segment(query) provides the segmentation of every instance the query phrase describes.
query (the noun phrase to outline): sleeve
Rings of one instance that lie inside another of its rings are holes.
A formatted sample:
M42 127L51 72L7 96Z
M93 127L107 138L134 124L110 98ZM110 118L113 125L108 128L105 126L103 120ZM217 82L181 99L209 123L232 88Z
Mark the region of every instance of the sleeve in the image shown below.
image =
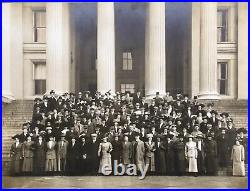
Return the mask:
M112 145L110 142L109 147L109 152L111 152L113 150Z
M233 160L234 154L234 146L231 151L231 160Z
M98 156L100 156L101 150L101 146L102 144L100 142L98 152Z
M187 144L185 146L185 157L187 158L188 157L187 154L188 151Z
M145 147L143 143L142 146L142 151L145 155Z
M241 158L243 162L245 159L245 151L244 146L241 146Z
M132 153L133 151L132 142L129 146L129 158L132 158Z
M214 145L215 149L215 155L217 158L218 152L217 148L218 150L217 143L215 141L215 147Z
M22 146L22 157L24 157L25 151L25 142Z

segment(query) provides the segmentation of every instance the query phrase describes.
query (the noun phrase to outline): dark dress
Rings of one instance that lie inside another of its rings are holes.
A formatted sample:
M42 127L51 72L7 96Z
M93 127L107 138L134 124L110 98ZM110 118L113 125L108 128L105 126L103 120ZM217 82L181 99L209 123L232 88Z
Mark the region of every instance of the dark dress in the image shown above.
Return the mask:
M165 175L167 171L166 162L166 148L167 150L165 142L161 142L163 141L159 142L159 145L157 141L155 144L156 149L155 152L155 161L156 173L159 174L163 175L163 174Z
M113 141L112 143L111 141L112 147L111 157L112 159L112 165L114 164L114 160L116 160L118 164L121 162L122 147L122 143L119 141Z
M206 169L206 173L209 175L216 175L217 171L217 145L216 141L212 140L208 140L205 145L205 152L206 154L205 159Z
M70 142L67 148L67 158L66 167L67 171L69 174L70 175L76 175L78 174L80 170L78 166L80 153L79 152L79 146L76 141L74 145L73 146L72 142Z
M230 154L229 150L228 139L226 135L220 135L217 140L218 145L217 143L218 158L218 162L219 166L223 168L227 167L227 165L229 161L229 152Z
M22 158L22 143L19 143L16 147L16 143L15 143L13 144L12 145L10 150L11 158L11 175L16 175L20 173L21 172Z
M79 167L80 173L81 175L85 175L89 173L89 164L90 160L89 162L88 148L88 144L86 143L82 144L84 143L80 143L79 148L79 154L80 152L79 161Z
M43 174L45 170L45 156L46 144L43 140L40 145L39 141L35 142L34 147L35 148L34 155L34 173L40 175L38 174Z
M182 141L177 141L174 146L175 154L175 163L176 171L177 175L184 175L184 174L186 170L186 166L185 151L185 143Z
M175 170L174 166L175 162L174 144L174 142L173 141L169 141L171 142L167 143L166 159L167 169L167 175L173 175L175 174Z
M89 144L88 154L89 156L90 164L89 162L90 166L89 164L90 169L90 173L96 175L98 171L99 167L99 159L98 154L99 146L99 142L95 141L97 142L93 143L92 140Z
M25 172L32 172L33 170L33 163L34 151L33 153L34 149L34 143L33 141L27 142L25 141L23 144L23 156L24 158L22 167L22 171Z

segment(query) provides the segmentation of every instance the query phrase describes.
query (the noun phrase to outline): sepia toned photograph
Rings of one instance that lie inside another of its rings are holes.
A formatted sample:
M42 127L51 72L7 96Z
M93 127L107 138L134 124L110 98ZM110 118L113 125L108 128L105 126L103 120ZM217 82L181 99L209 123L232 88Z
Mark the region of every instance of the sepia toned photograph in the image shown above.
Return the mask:
M248 188L248 2L74 2L16 2L14 3L2 3L2 188L56 188L83 189L96 188L100 189L117 188L163 188L167 189Z

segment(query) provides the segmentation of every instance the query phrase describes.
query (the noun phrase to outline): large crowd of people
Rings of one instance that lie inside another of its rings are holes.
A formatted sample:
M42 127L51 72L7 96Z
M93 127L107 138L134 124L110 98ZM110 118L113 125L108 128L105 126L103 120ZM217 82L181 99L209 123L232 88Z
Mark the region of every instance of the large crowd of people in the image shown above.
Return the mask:
M130 92L122 93L115 93L107 92L103 94L97 92L92 97L88 91L76 94L72 93L66 93L62 95L58 95L52 90L49 95L44 95L42 99L36 97L34 104L32 120L24 123L22 127L23 132L12 137L15 140L10 150L11 162L11 174L16 175L99 175L105 165L114 166L114 161L127 167L131 164L135 164L140 169L148 165L147 174L156 175L217 175L218 169L231 167L235 176L245 176L244 164L247 160L247 128L236 128L230 114L225 112L219 113L213 109L213 103L202 104L195 96L192 100L186 95L178 94L174 97L168 92L162 97L157 91L154 99L146 100L138 90L133 96Z

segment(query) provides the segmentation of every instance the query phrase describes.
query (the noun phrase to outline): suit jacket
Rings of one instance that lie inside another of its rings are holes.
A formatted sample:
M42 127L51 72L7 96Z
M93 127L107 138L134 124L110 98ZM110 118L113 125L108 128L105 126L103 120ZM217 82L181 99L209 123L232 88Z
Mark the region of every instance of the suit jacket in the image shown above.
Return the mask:
M149 142L145 142L145 149L146 153L145 156L148 157L154 157L154 153L156 148L155 145L154 141L153 143L152 141L150 145Z
M77 142L76 141L74 145L73 146L72 142L70 142L67 147L67 158L70 160L74 160L79 159L79 146Z
M125 142L122 142L122 160L123 164L129 164L131 163L132 155L132 151L133 153L132 148L133 150L132 145L132 144L131 142L127 142L125 145Z
M133 144L133 160L134 164L144 164L145 149L144 142L140 140L137 143L136 140Z
M34 148L35 150L34 146L34 142L33 141L29 142L26 142L26 140L23 144L22 150L23 148L23 154L24 158L33 158L34 154Z
M55 152L56 146L56 142L54 141L52 141L52 144L50 148L49 143L48 141L46 145L46 151L47 149L46 154L46 159L56 159L56 150Z
M68 141L64 140L64 141L61 140L57 142L57 155L58 159L63 159L61 158L65 159L67 155L67 153Z

